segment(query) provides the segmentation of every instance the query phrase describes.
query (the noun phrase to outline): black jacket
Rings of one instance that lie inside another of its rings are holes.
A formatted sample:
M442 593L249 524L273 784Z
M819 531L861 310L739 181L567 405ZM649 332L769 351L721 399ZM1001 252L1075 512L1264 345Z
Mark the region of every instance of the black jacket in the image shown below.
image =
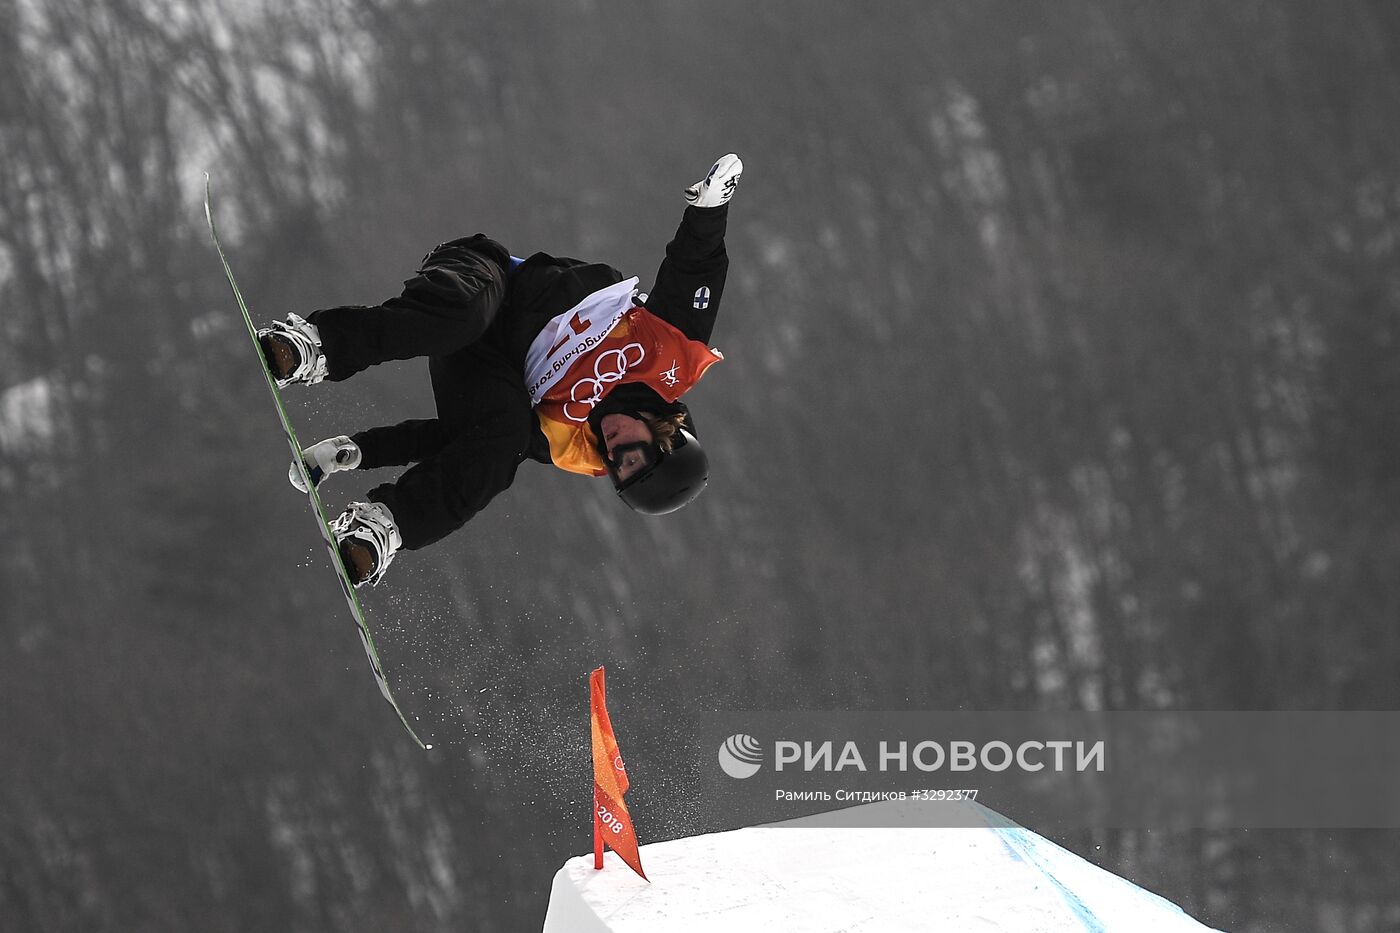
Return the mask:
M330 375L338 379L381 360L427 355L438 417L408 421L352 435L362 452L362 468L411 465L397 480L375 487L367 495L391 508L407 550L426 546L461 526L514 481L516 469L526 458L550 464L549 449L525 387L524 364L529 346L547 322L580 303L589 294L624 280L622 274L611 266L536 253L510 272L510 255L502 245L480 234L445 244L430 253L401 296L376 308L336 309L316 313L329 356L338 358L344 368ZM724 242L727 208L687 209L643 306L690 337L708 344L728 271ZM667 404L644 384L621 382L594 409L595 418L610 410L650 410L662 415L686 410L682 403Z

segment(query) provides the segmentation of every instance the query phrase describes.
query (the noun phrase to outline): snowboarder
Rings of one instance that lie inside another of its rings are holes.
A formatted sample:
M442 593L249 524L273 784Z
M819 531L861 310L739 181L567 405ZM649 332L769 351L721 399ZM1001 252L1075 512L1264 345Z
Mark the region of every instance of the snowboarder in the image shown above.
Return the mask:
M377 486L330 523L341 558L354 585L379 582L397 551L424 548L462 526L512 483L519 465L528 458L588 476L608 476L623 502L641 514L666 514L691 502L706 485L709 466L687 407L679 400L722 355L708 346L729 265L724 243L729 201L742 175L742 161L732 153L716 161L705 178L685 190L688 205L648 295L611 266L537 253L521 261L482 233L444 243L430 252L399 295L379 305L330 308L280 321L258 331L259 341L279 386L344 380L371 365L426 356L438 415L321 440L301 453L313 485L332 472L409 465L396 481ZM294 462L289 477L301 489L301 476Z

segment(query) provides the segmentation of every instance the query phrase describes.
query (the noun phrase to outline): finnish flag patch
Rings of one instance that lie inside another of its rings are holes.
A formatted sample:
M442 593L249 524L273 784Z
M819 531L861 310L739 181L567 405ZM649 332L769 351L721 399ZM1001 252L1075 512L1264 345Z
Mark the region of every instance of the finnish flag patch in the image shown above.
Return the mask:
M707 309L710 303L711 293L708 286L702 286L694 293L693 305L694 309L702 311Z

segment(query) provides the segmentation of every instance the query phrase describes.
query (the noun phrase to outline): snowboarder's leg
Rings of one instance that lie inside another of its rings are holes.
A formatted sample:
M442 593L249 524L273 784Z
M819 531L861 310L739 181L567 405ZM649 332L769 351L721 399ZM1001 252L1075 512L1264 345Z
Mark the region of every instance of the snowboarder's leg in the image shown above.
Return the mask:
M425 257L418 272L405 282L401 295L376 306L346 306L321 310L308 315L305 322L314 332L314 343L321 356L325 380L340 381L377 363L452 353L477 341L494 319L504 295L509 254L503 247L481 234L440 244ZM273 368L280 381L284 374ZM289 381L320 381L294 378Z

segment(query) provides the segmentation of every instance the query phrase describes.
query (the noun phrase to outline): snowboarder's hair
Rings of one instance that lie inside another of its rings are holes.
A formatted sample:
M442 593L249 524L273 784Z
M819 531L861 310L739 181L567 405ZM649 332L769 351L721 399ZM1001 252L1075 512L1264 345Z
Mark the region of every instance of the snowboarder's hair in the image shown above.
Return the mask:
M673 449L678 433L686 424L687 416L683 411L664 418L647 418L647 423L651 430L655 442L663 454L670 454Z

